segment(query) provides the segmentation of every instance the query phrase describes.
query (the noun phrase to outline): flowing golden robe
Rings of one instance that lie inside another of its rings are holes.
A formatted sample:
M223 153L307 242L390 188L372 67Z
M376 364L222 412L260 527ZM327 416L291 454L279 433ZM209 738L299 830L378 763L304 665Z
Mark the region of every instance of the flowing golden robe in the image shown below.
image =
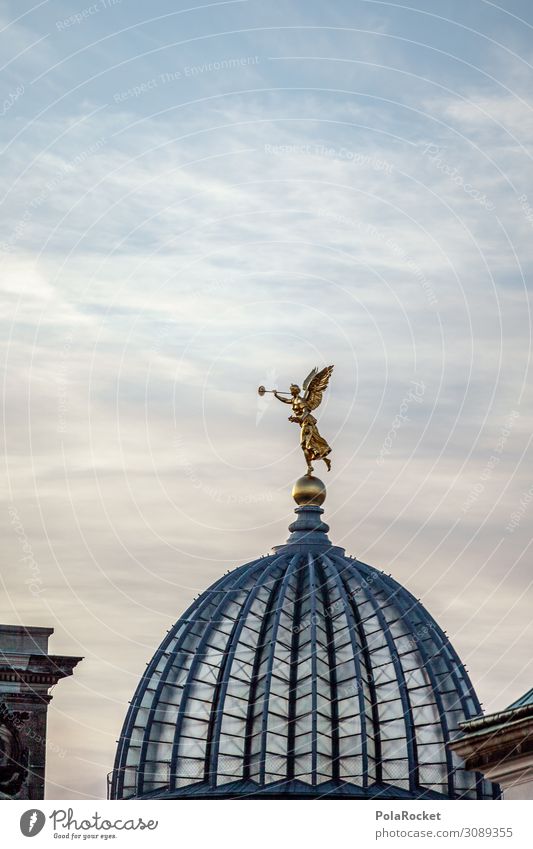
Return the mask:
M317 421L308 409L302 398L298 396L292 400L293 418L299 423L301 428L300 441L301 446L304 452L308 457L312 461L325 458L332 450L325 439L321 436L317 427Z

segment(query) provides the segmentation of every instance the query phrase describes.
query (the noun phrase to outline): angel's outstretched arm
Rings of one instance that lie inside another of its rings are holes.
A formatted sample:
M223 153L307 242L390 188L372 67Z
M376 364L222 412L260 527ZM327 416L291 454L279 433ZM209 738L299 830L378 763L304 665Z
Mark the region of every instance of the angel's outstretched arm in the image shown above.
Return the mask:
M285 398L278 394L278 392L274 390L274 394L276 398L282 402L287 404L291 404L293 400L286 398Z

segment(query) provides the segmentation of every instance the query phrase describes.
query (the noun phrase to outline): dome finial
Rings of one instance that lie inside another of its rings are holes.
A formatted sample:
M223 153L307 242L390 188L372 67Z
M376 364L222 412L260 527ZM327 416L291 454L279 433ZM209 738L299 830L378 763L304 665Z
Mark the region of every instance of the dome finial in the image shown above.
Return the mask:
M262 384L258 389L258 394L263 397L266 392L272 392L279 401L292 406L293 415L288 420L299 425L301 429L300 444L304 454L307 465L307 475L311 478L313 470L312 463L322 458L329 472L331 468L331 461L329 455L332 449L319 432L316 418L311 414L321 403L323 394L327 388L334 366L330 365L319 371L317 367L312 370L303 383L303 394L300 394L300 387L296 384L291 384L289 392L279 392L275 390L267 390ZM290 397L281 397L285 395Z
M326 496L326 486L321 480L311 475L306 475L299 478L295 483L292 490L292 496L299 507L310 505L319 506L324 503Z

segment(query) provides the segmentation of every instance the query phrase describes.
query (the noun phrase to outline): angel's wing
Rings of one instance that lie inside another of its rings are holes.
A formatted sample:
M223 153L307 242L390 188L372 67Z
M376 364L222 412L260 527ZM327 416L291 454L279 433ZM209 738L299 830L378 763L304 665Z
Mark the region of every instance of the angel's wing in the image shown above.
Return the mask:
M323 368L319 373L316 368L310 374L306 381L309 381L306 390L304 398L307 406L310 410L316 409L321 403L323 393L327 387L333 370L333 365Z
M302 386L302 389L304 393L306 392L312 379L313 379L318 372L318 368L316 366L308 375L305 379Z

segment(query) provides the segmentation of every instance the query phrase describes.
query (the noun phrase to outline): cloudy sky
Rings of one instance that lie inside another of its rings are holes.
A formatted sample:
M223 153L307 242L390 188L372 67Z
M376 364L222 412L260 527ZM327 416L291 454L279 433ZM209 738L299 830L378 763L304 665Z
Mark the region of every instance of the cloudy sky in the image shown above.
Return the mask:
M530 284L533 255L533 10L527 0L432 2L234 0L210 3L126 0L83 2L0 0L2 207L0 238L5 464L2 488L2 621L55 627L51 650L85 657L72 678L58 685L49 712L48 798L102 798L128 700L158 643L186 606L220 574L284 541L292 514L291 484L304 470L296 428L272 396L257 397L259 383L284 389L317 365L336 364L332 382L320 412L321 430L334 447L326 508L332 538L350 553L392 574L420 598L448 633L466 664L486 710L503 708L531 686L533 481Z

